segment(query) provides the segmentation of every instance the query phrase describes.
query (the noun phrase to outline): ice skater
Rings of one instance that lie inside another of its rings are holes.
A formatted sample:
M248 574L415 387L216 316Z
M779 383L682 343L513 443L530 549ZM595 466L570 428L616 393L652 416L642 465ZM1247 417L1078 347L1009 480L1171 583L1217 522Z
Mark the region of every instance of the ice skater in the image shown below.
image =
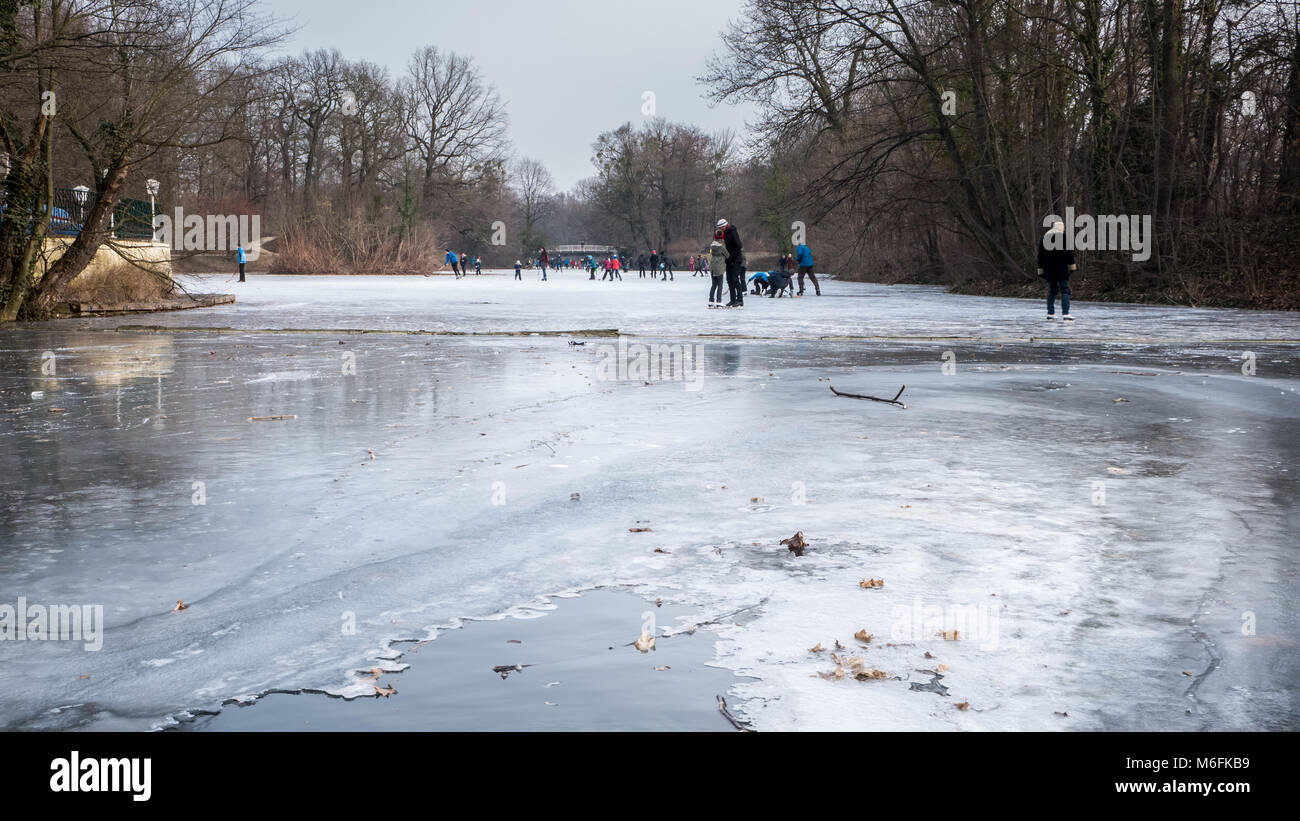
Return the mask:
M547 269L550 261L549 254L543 246L540 250L538 259L541 269L542 276L541 281L547 281Z
M745 261L743 255L743 244L737 228L724 218L718 220L716 228L723 233L723 241L728 255L726 272L730 295L730 300L726 307L733 308L743 308L743 298L745 294L746 286L744 277L745 271Z
M722 242L723 232L719 230L714 232L714 239L707 250L707 254L711 276L711 284L709 298L709 308L723 308L722 295L723 282L726 270L728 257L726 249Z
M1065 226L1063 222L1054 222L1041 241L1037 254L1037 274L1048 282L1047 311L1047 320L1054 320L1056 296L1061 296L1062 321L1073 321L1070 311L1070 290L1069 281L1070 273L1077 270L1073 251L1063 246ZM1048 247L1049 241L1053 247Z
M768 273L763 271L760 271L750 277L748 281L752 284L753 288L752 295L761 295L768 289L771 280Z
M448 248L445 248L445 260L443 266L443 270L450 264L456 279L460 279L461 275L458 256Z
M794 290L790 272L784 268L780 268L769 273L769 282L767 290L769 298L784 297L787 290L792 299Z
M244 248L240 245L236 251L236 260L238 264L239 274L238 282L246 282L245 275L245 270L247 258Z
M522 270L522 264L520 260L517 260L514 266L515 275L514 280L522 280L521 272Z
M805 242L796 246L795 257L798 273L798 295L802 296L805 290L804 281L805 275L809 277L817 296L821 296L819 284L814 272L814 262L812 252Z

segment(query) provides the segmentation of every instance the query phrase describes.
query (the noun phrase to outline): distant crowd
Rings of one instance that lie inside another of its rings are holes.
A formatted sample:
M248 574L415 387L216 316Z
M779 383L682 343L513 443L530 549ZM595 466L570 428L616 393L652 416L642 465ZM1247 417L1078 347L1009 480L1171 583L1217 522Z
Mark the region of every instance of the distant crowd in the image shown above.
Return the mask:
M820 285L815 275L813 254L807 243L799 242L793 252L779 255L775 270L756 272L748 277L748 262L738 228L724 218L717 221L712 241L701 254L689 254L683 266L678 259L656 249L636 254L634 259L623 253L552 257L544 246L535 257L517 260L514 265L514 279L521 280L523 268L540 269L540 280L547 281L549 272L556 270L581 270L589 273L589 279L609 282L622 281L624 272L636 271L639 278L675 282L677 272L711 280L708 302L710 308L742 308L746 293L772 298L804 296L806 278L817 296L821 295ZM443 269L450 268L457 279L468 275L468 268L472 265L476 275L481 274L482 264L481 257L458 254L447 248ZM722 296L724 281L728 289L725 303Z

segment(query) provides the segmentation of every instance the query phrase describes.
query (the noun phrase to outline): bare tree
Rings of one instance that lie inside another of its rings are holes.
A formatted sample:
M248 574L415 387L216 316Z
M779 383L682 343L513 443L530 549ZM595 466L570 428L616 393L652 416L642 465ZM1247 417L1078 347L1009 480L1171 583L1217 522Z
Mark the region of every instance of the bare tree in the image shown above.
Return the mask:
M418 50L409 61L408 72L401 85L405 108L407 134L422 171L422 211L430 213L436 200L463 186L476 169L481 171L485 163L501 159L504 149L507 120L504 108L494 88L485 82L470 58L427 46Z
M554 179L542 162L529 158L522 158L514 163L511 172L512 188L516 196L519 219L522 224L519 249L522 254L534 253L536 248L546 242L546 238L539 234L538 226L550 217L554 209Z

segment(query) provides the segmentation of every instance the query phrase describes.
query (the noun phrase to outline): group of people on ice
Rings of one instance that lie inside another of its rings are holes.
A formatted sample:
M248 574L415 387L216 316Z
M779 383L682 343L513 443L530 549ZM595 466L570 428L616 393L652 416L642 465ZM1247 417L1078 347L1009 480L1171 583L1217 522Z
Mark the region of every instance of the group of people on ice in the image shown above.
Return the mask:
M793 256L786 254L781 257L777 269L769 272L757 272L746 281L747 263L738 229L725 218L717 221L713 239L705 257L712 280L709 298L709 308L743 308L748 283L753 285L752 295L767 294L769 298L788 295L792 297L804 295L805 276L812 282L816 295L821 296L820 287L815 275L813 255L806 243L797 244ZM722 303L722 288L724 276L728 290L728 302ZM797 267L798 291L795 295L793 276Z
M708 307L742 308L748 287L754 288L749 293L759 296L766 294L769 298L802 296L805 291L805 277L810 281L817 296L821 296L820 285L815 275L813 254L806 243L799 243L792 254L782 254L775 270L756 272L746 280L747 263L739 230L725 218L718 220L712 241L701 256L689 256L688 267L692 275L711 278ZM590 280L595 280L597 270L602 271L601 281L622 281L622 270L630 270L628 258L612 253L599 260L593 255L578 258L564 257L559 262L559 267L587 269ZM662 278L664 282L675 281L673 259L653 249L649 254L639 254L635 262L640 277ZM455 253L448 247L443 268L450 267L458 280L466 275L472 259L476 274L481 274L481 258ZM535 259L543 282L548 279L548 270L553 268L551 255L543 246ZM515 260L514 279L522 280L523 260ZM728 290L727 302L723 302L722 291L724 279ZM529 268L535 262L529 258Z
M482 258L477 256L472 257L467 254L456 254L449 248L445 248L444 268L450 266L457 279L467 276L469 267L472 263L476 275L482 275Z

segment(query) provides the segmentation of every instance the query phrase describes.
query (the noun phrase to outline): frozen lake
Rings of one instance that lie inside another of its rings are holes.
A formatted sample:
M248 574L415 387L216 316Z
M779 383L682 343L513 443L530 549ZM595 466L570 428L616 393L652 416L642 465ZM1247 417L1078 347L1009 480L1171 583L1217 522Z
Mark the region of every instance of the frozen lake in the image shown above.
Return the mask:
M214 309L0 327L0 604L102 605L106 626L99 651L72 641L0 641L0 729L152 729L278 690L373 696L370 669L422 664L398 642L428 640L473 618L558 617L571 593L619 587L600 624L625 619L628 643L647 625L661 637L694 624L713 642L710 666L727 673L732 711L758 729L1300 730L1297 549L1300 315L1076 303L1076 324L1046 323L1040 301L957 297L929 288L823 283L824 297L747 299L744 311L708 310L702 279L598 281L567 271L542 284L527 270L521 283L506 277L253 277L245 284L196 277L192 290L236 292L238 304ZM629 362L642 348L681 344L696 354L683 380L643 379ZM466 708L478 728L533 726L481 698ZM907 409L832 395L839 390L890 397L905 383ZM341 727L361 718L363 702L332 702L327 715ZM799 530L811 545L799 558L777 543ZM848 656L885 677L856 681ZM828 679L837 640L847 676ZM253 708L271 728L274 696Z

